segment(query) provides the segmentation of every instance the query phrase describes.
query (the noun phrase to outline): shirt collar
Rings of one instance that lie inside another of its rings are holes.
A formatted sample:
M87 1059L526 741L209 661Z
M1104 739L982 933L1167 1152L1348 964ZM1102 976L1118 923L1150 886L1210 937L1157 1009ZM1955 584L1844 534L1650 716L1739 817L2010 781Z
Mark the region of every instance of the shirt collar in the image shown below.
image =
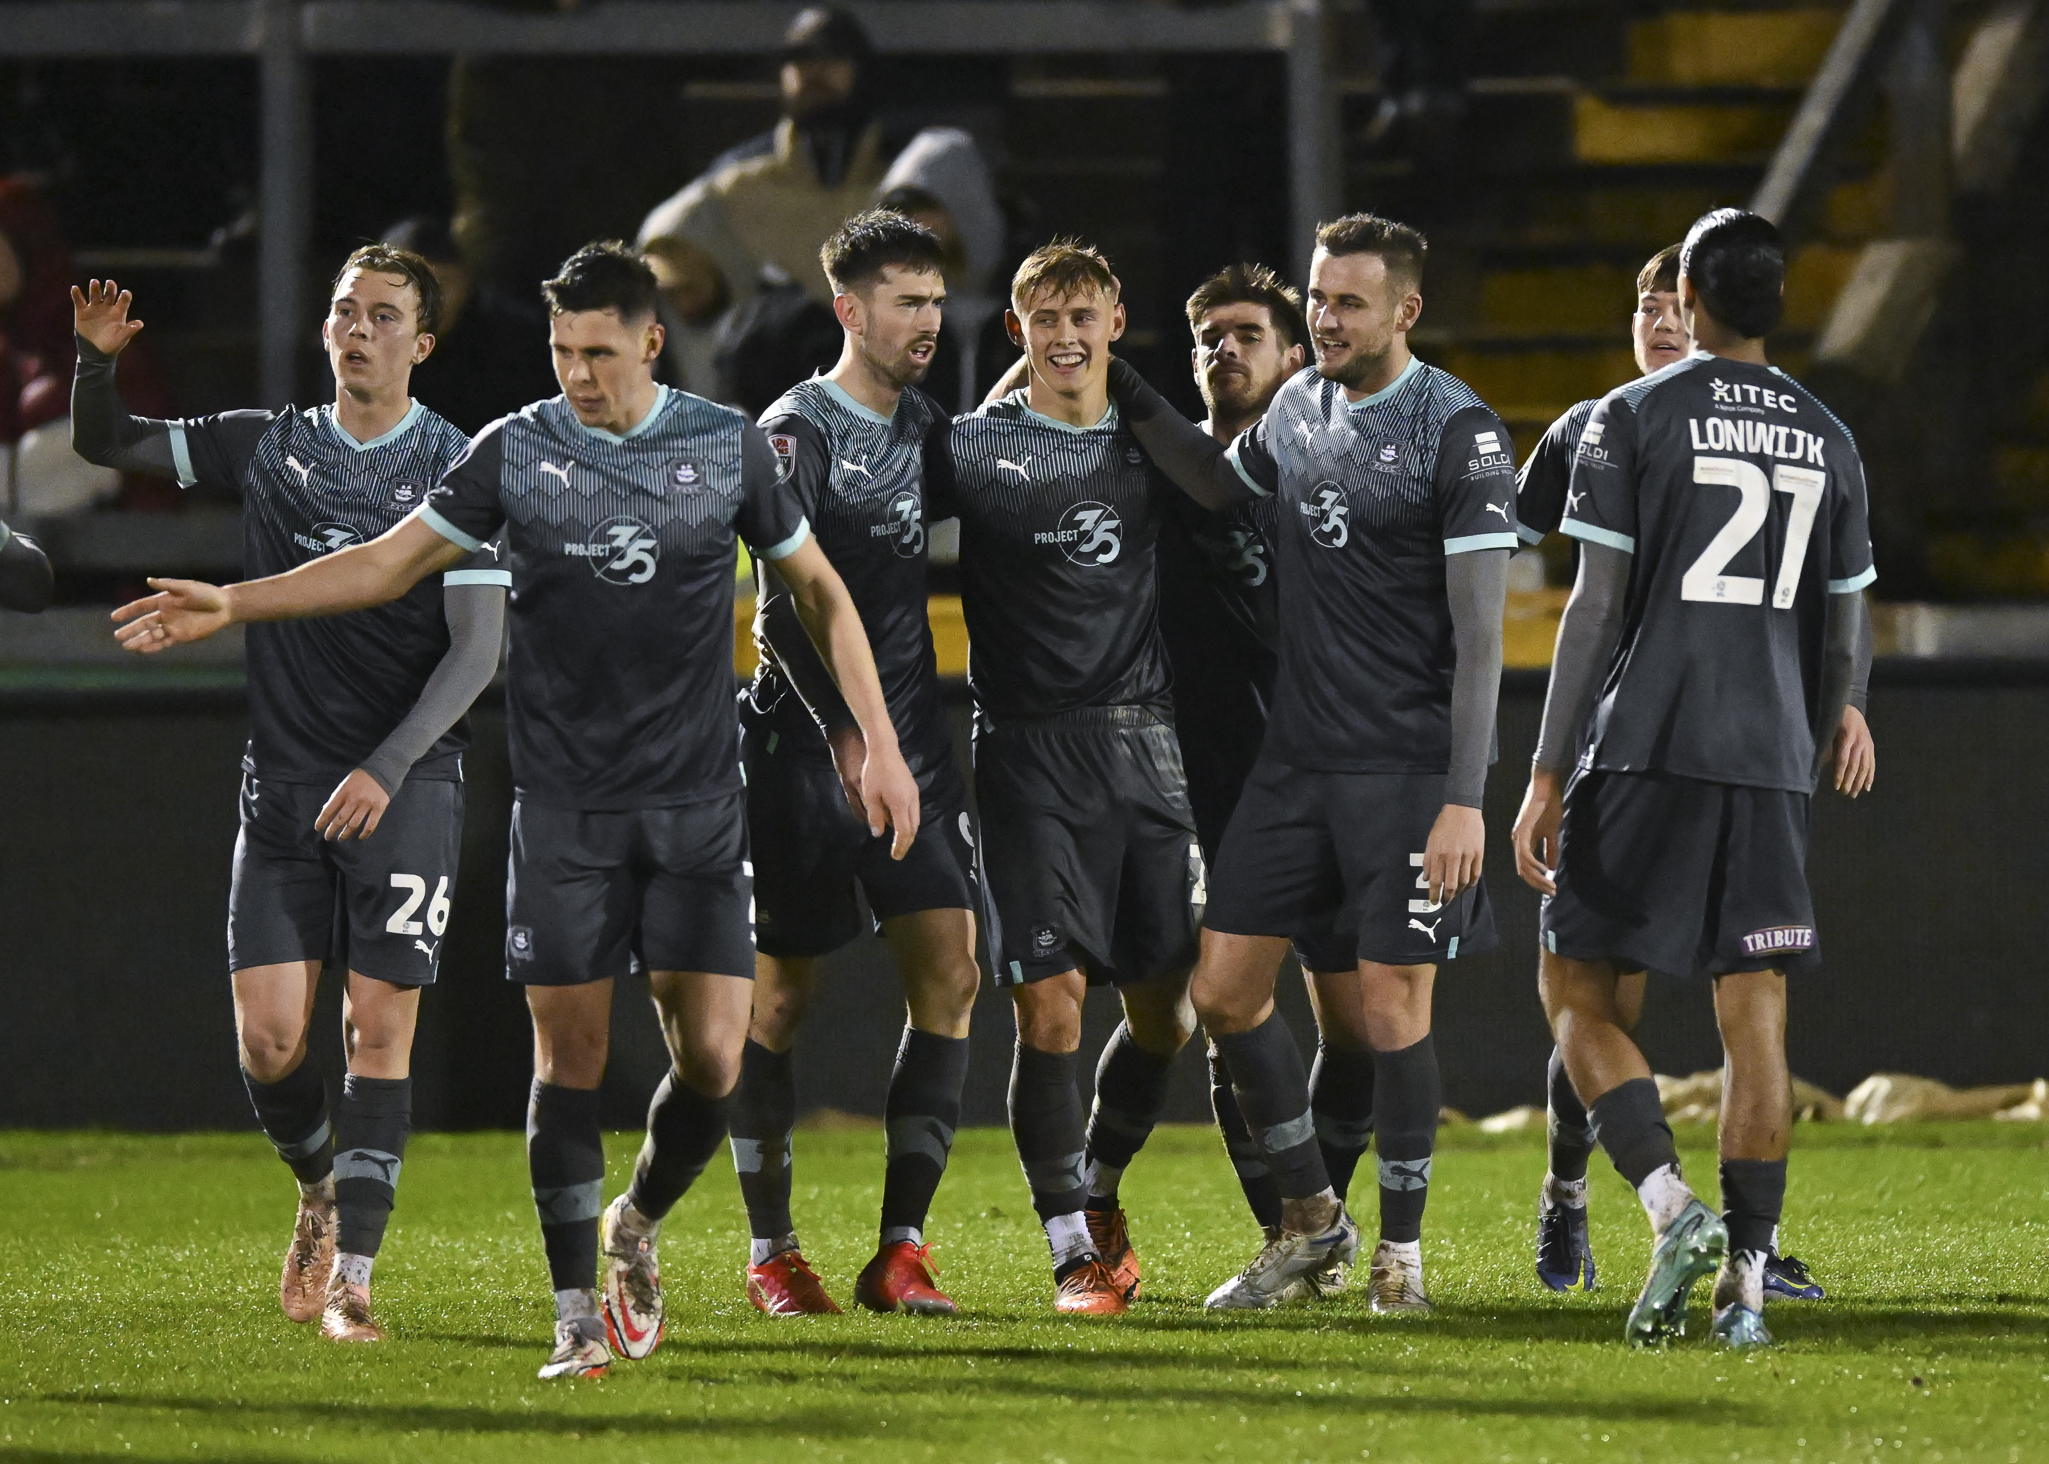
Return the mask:
M846 409L863 418L884 425L889 424L894 417L880 414L856 400L840 385L820 373L812 378L824 391Z
M1389 399L1404 387L1411 376L1422 368L1422 360L1412 353L1409 362L1393 381L1377 392L1356 400L1347 400L1348 409L1355 410L1376 406Z
M656 382L657 394L653 405L643 418L625 433L619 434L586 425L571 412L571 420L582 432L606 442L621 443L632 439L651 429L663 413L674 393L666 384Z
M1104 415L1097 423L1087 427L1077 426L1038 412L1030 407L1027 400L1028 388L1021 387L1012 392L1009 399L1015 401L1026 417L1037 422L1071 433L1080 433L1117 427L1119 421L1118 410L1114 399L1109 402Z
M328 425L339 440L352 451L363 452L390 443L408 431L423 413L425 409L417 400L412 400L406 413L397 424L383 434L367 442L359 442L341 425L331 403L323 407Z

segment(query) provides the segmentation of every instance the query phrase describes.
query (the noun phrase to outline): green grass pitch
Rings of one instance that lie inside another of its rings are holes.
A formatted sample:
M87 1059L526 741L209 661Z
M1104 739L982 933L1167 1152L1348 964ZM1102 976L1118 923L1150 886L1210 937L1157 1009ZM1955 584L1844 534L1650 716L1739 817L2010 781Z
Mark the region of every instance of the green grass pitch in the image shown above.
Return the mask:
M1874 1131L1803 1127L1795 1153L1787 1242L1834 1291L1828 1303L1771 1307L1782 1347L1739 1358L1692 1337L1662 1354L1630 1354L1618 1336L1648 1251L1639 1207L1603 1160L1594 1165L1595 1242L1607 1288L1593 1297L1550 1296L1530 1274L1531 1208L1544 1162L1537 1137L1446 1132L1425 1235L1433 1318L1375 1320L1358 1298L1272 1315L1206 1317L1199 1299L1249 1257L1256 1237L1214 1136L1200 1129L1161 1130L1126 1181L1147 1292L1129 1318L1062 1320L1050 1314L1046 1251L1004 1132L963 1133L929 1231L961 1318L762 1319L739 1292L745 1233L730 1168L721 1163L671 1219L663 1243L671 1332L655 1356L597 1381L538 1382L551 1313L518 1135L419 1136L413 1141L375 1292L391 1343L347 1352L282 1319L274 1288L291 1206L290 1182L258 1136L1 1135L0 1459L815 1461L1097 1462L1102 1461L1654 1461L2049 1460L2049 1142L2040 1126L1982 1124ZM880 1134L804 1133L799 1136L797 1212L811 1258L840 1298L873 1244ZM1707 1134L1683 1133L1690 1173L1713 1186ZM620 1185L636 1136L615 1135L609 1189Z

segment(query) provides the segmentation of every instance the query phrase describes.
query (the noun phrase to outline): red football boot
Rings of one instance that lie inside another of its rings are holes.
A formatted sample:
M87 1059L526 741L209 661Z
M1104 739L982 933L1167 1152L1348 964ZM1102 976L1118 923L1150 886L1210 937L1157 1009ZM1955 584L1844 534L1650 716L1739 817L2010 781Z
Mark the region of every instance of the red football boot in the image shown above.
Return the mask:
M1054 1307L1058 1313L1085 1315L1116 1315L1126 1313L1128 1306L1120 1282L1100 1260L1091 1258L1070 1272L1058 1282Z
M926 1315L956 1315L957 1308L953 1300L938 1289L928 1247L901 1241L883 1246L861 1272L855 1286L856 1303L880 1313L900 1311Z
M1089 1209L1084 1211L1085 1221L1104 1268L1112 1275L1126 1302L1135 1301L1140 1293L1141 1279L1139 1261L1130 1241L1125 1213L1119 1208L1108 1212Z
M763 1263L749 1266L746 1275L746 1291L749 1300L756 1308L771 1316L836 1315L842 1311L826 1293L820 1281L798 1250L790 1249L779 1253Z

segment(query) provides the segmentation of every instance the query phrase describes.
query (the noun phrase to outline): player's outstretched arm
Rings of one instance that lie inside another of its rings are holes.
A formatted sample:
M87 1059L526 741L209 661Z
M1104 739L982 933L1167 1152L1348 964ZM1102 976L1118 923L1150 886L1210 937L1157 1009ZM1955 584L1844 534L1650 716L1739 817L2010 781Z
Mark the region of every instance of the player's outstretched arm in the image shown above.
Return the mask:
M916 835L920 815L918 786L902 757L888 713L866 635L849 593L814 538L808 539L794 551L775 561L777 570L789 586L799 616L824 657L866 743L867 753L862 775L863 811L873 835L893 827L892 858L903 858Z
M47 554L33 541L13 532L4 522L0 522L0 608L26 613L38 613L49 605L54 596L54 575Z
M1154 465L1182 490L1206 508L1218 511L1249 500L1265 492L1241 474L1225 447L1177 411L1127 361L1113 357L1109 369L1109 387L1126 422Z
M1583 540L1578 578L1560 622L1539 740L1529 784L1511 837L1518 871L1527 884L1545 894L1556 893L1552 873L1557 863L1557 837L1563 810L1563 781L1574 757L1578 739L1621 634L1631 557L1627 551Z
M424 686L413 708L376 750L335 789L315 819L315 829L329 840L371 837L410 769L466 712L495 675L502 648L507 591L500 583L450 584L443 589L444 614L450 633L449 647Z
M451 567L469 552L427 526L416 511L377 539L316 559L277 576L225 586L175 579L150 579L146 582L159 593L126 604L113 612L117 638L126 649L147 655L213 635L232 623L318 617L372 607L396 599L428 574Z
M77 348L71 415L74 452L89 462L121 471L175 477L177 473L170 423L130 416L116 386L116 358L143 328L143 322L128 319L132 296L113 281L90 281L84 289L71 287Z
M1456 651L1451 708L1451 750L1444 805L1425 846L1424 873L1432 902L1445 903L1479 880L1484 856L1484 823L1480 812L1493 740L1502 665L1502 642L1509 550L1487 548L1450 555L1446 560L1446 586Z

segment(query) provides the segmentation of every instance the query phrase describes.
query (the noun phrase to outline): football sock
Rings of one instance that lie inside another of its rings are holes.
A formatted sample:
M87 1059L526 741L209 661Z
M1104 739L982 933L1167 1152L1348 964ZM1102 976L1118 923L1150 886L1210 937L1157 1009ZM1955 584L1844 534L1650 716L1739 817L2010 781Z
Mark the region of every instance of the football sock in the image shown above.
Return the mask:
M1661 1233L1694 1197L1682 1178L1672 1132L1666 1120L1655 1081L1648 1077L1626 1081L1588 1105L1594 1134L1622 1177L1636 1189L1655 1231Z
M699 1177L726 1137L730 1097L708 1097L691 1087L673 1067L658 1086L649 1108L646 1135L628 1189L628 1203L643 1216L658 1223ZM784 1196L787 1205L787 1165Z
M1061 1279L1076 1266L1097 1254L1083 1214L1076 1212L1049 1216L1044 1222L1056 1279Z
M275 1083L263 1083L244 1070L243 1079L261 1128L303 1188L314 1186L329 1178L333 1169L334 1146L324 1083L314 1062L303 1059L297 1068Z
M1322 1158L1333 1187L1341 1202L1346 1196L1352 1176L1370 1141L1374 1125L1375 1071L1370 1051L1334 1047L1320 1040L1310 1079L1311 1108Z
M586 1340L606 1342L605 1323L599 1311L596 1288L562 1288L555 1291L554 1296L558 1321L569 1323Z
M1547 1069L1547 1131L1549 1175L1563 1182L1584 1181L1595 1140L1588 1113L1572 1085L1558 1048L1554 1047Z
M734 1095L731 1141L735 1167L754 1240L772 1242L782 1249L795 1247L790 1206L792 1143L797 1101L791 1052L777 1054L750 1039L743 1047L740 1079Z
M332 1274L335 1281L368 1289L375 1257L338 1250Z
M1725 1159L1720 1162L1720 1179L1724 1221L1729 1232L1729 1252L1774 1253L1776 1230L1783 1206L1787 1174L1787 1161Z
M1716 1312L1730 1305L1740 1305L1761 1313L1765 1305L1764 1286L1769 1254L1759 1249L1738 1249L1732 1244L1728 1256L1716 1279L1712 1294L1712 1304Z
M930 1204L945 1171L960 1118L969 1047L967 1038L947 1038L905 1025L885 1103L886 1168L880 1219L882 1244L905 1240L920 1244Z
M393 1204L410 1126L411 1079L375 1079L353 1073L346 1075L334 1122L336 1147L333 1163L338 1216L337 1247L340 1252L367 1258L377 1256Z
M1418 1242L1427 1199L1435 1132L1442 1103L1441 1077L1433 1036L1428 1035L1407 1048L1372 1053L1380 1209L1380 1239L1399 1243Z
M1309 1109L1308 1080L1295 1039L1276 1011L1251 1031L1213 1036L1214 1044L1229 1073L1240 1111L1251 1135L1260 1148L1283 1201L1310 1199L1330 1189Z
M1173 1058L1156 1055L1137 1045L1125 1023L1121 1023L1105 1045L1097 1067L1095 1096L1086 1134L1088 1206L1101 1210L1115 1210L1120 1177L1145 1143L1166 1105Z
M598 1231L605 1163L599 1118L599 1092L550 1085L537 1078L532 1083L527 1130L530 1176L553 1287L560 1301L563 1291L593 1291L596 1283Z
M1220 1054L1212 1043L1207 1054L1213 1112L1229 1158L1254 1217L1264 1231L1277 1231L1281 1225L1282 1197L1260 1149L1252 1139L1232 1089L1230 1077Z
M1083 1166L1085 1138L1081 1107L1075 1079L1077 1053L1050 1053L1027 1047L1020 1039L1015 1046L1009 1096L1009 1115L1015 1142L1037 1214L1050 1228L1054 1217L1077 1216L1084 1206ZM1056 1265L1061 1246L1055 1237Z

